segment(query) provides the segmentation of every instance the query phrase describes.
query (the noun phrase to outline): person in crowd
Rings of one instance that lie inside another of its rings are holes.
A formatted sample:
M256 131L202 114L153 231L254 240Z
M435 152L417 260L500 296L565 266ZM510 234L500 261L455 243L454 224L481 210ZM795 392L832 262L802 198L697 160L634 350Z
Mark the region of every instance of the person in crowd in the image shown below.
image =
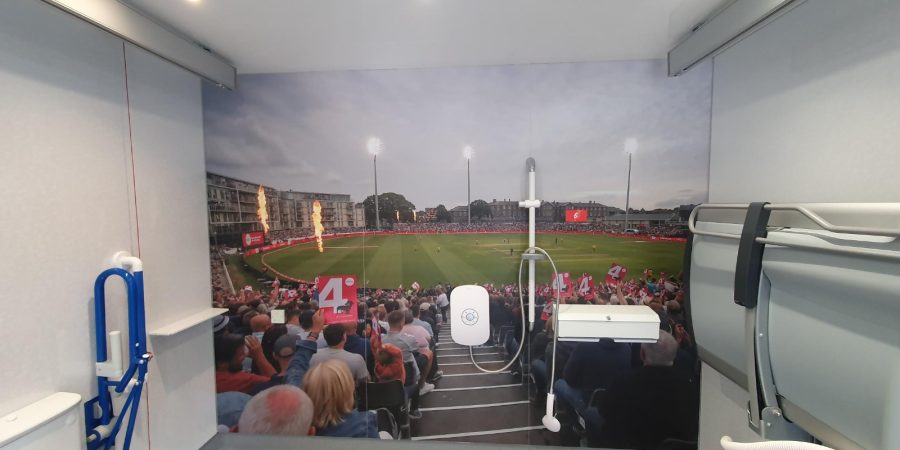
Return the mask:
M587 342L577 343L565 366L562 378L557 380L554 385L554 391L559 402L560 407L569 408L580 414L584 411L592 393L596 389L606 389L614 378L621 373L631 369L631 349L629 345L624 343L617 343L610 339L602 339L597 342Z
M305 392L296 386L288 385L280 385L265 390L251 398L244 408L238 423L238 432L242 433L298 436L315 435L316 431L313 425L313 419L315 411L313 402Z
M602 447L638 449L655 448L664 440L670 438L696 442L698 429L699 401L699 389L696 383L691 382L689 375L673 366L678 349L678 343L668 332L661 331L657 343L641 345L642 367L622 374L613 381L598 402L597 416L592 418L589 414L586 420L594 424L596 444Z
M405 383L406 377L405 368L403 362L403 355L401 350L397 347L391 344L383 344L381 348L375 353L375 370L376 377L379 382L383 382L397 380Z
M547 393L549 387L550 371L553 366L554 356L557 361L555 368L555 378L560 379L567 362L574 349L577 344L570 342L558 342L554 353L553 332L554 333L552 317L545 322L545 328L547 335L546 345L541 353L538 353L539 356L531 361L531 370L533 379L536 387L539 393ZM533 347L535 351L540 352L540 347Z
M419 351L420 347L415 337L405 333L402 330L405 323L405 315L403 311L393 311L388 316L389 331L381 337L383 344L391 344L399 348L402 352L404 363L412 363L417 370L415 377L418 382L420 395L424 395L430 392L434 389L434 385L425 381L425 377L420 374L427 374L430 370L430 362L426 356L422 355Z
M216 393L216 402L217 424L219 425L220 431L231 430L237 427L240 417L252 396L245 393L235 391Z
M264 354L276 371L280 371L282 369L278 364L276 357L274 355L274 347L276 342L279 338L287 333L286 325L280 324L270 326L268 330L262 335L261 344Z
M244 305L241 309L248 308L241 316L241 326L239 330L238 330L240 334L246 335L252 332L250 323L253 318L259 314L258 312L248 306Z
M213 331L215 336L221 335L226 333L230 331L230 318L226 315L220 315L213 318Z
M294 356L297 352L298 345L296 337L285 333L276 339L272 346L271 357L274 361L273 366L279 371L270 378L268 382L262 383L251 389L250 394L253 395L264 390L277 385L284 384L288 368Z
M426 331L429 335L429 339L433 341L434 335L433 325L426 321L421 318L422 314L423 306L426 311L430 305L427 303L423 303L415 307L411 308L412 318L412 324L420 327Z
M401 311L404 315L404 325L401 330L402 332L413 336L416 340L421 353L430 353L429 349L432 342L432 339L424 327L414 324L414 317L411 309L406 309Z
M437 291L438 293L436 301L437 308L439 309L444 319L447 320L449 307L449 300L447 295L443 289L439 288Z
M366 336L360 336L357 331L360 325L355 322L345 322L343 325L345 330L346 342L344 345L344 350L362 357L366 364L367 369L370 375L373 373L374 365L374 356L372 350L370 339ZM369 329L372 327L366 322L363 329Z
M344 349L347 340L345 327L343 324L335 323L327 326L323 332L328 347L318 350L316 354L312 357L310 363L311 367L315 367L327 361L334 360L338 360L344 362L348 367L356 383L364 383L368 381L368 372L365 361L362 356L349 352Z
M337 359L330 359L314 366L307 372L304 378L304 389L312 401L314 410L313 417L313 424L317 435L342 437L379 438L377 426L378 420L374 411L359 412L354 409L354 394L356 385L352 374L346 363Z
M259 341L253 336L244 337L234 334L228 334L215 337L214 342L216 389L217 393L233 391L248 393L258 384L268 382L275 371L264 355ZM248 354L259 370L259 375L242 371L243 361Z
M435 335L439 333L440 329L436 316L437 307L433 303L427 302L419 304L419 314L418 319L423 322L428 324L432 332L432 336L436 343L437 339Z
M309 336L311 328L313 324L313 318L317 312L310 309L302 312L300 316L300 330L297 335L298 340L304 340ZM329 347L323 336L320 332L318 335L317 344L319 349Z
M300 318L302 311L299 307L291 307L286 309L285 314L285 324L287 328L287 332L292 335L299 336L303 330L300 325Z
M318 340L324 327L324 314L321 310L312 314L310 326L305 338L296 341L296 351L293 357L288 364L287 372L285 374L285 383L289 384L302 388L304 376L309 369L312 356L318 351Z

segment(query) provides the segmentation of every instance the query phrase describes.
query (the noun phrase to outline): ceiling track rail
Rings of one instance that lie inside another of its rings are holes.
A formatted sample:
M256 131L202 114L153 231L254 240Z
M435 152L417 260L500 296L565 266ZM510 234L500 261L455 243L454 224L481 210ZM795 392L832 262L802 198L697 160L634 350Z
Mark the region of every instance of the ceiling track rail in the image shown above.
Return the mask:
M125 4L115 0L41 0L46 3L89 23L130 43L162 58L217 85L232 90L236 88L236 68L224 59L203 46L157 22Z

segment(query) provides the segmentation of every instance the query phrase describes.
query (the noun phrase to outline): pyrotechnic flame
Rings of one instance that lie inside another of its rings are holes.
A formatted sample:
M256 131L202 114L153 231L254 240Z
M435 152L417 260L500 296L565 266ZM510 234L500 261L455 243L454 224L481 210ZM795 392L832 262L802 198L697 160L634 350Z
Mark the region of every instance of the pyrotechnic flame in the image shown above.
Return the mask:
M322 223L321 206L320 202L318 200L314 200L312 207L313 211L311 217L313 223L314 231L318 247L320 253L324 251L323 244L322 234L324 230L324 227Z
M258 207L257 214L263 228L263 232L267 234L269 229L267 207L264 187L260 184L258 191Z
M400 217L399 210L397 210L396 213L396 219L398 223L400 221Z
M417 222L417 215L415 210L413 210L413 222Z

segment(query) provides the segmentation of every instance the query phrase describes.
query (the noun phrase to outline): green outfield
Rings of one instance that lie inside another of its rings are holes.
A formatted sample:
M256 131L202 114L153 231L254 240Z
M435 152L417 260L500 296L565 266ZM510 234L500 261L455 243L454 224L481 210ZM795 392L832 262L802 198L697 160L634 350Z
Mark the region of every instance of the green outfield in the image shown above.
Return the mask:
M414 280L425 286L448 282L455 284L486 283L514 283L516 279L520 255L527 246L527 236L523 234L423 234L419 235L391 235L354 237L325 240L325 253L318 253L314 244L302 244L245 258L246 262L255 269L261 270L263 260L274 269L291 277L310 280L317 275L356 275L362 285L381 288L408 287ZM598 235L542 234L537 236L537 245L550 253L560 272L569 272L575 277L586 271L599 278L604 276L612 261L629 268L629 276L638 276L646 268L673 274L681 273L684 243L660 242ZM538 262L538 279L550 281L552 271L548 262Z

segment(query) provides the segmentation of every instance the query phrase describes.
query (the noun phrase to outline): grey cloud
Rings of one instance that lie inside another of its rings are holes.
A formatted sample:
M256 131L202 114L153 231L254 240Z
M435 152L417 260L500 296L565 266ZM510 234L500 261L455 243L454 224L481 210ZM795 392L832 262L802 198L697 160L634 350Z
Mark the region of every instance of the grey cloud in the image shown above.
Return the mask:
M358 202L373 192L372 159L365 151L365 141L374 134L385 141L385 151L378 159L379 192L401 192L419 207L432 206L442 203L450 207L465 203L466 167L461 148L470 144L476 149L472 164L472 199L517 198L524 194L523 160L530 155L538 159L541 196L547 200L598 201L623 208L627 165L622 143L630 136L639 140L632 180L632 206L650 208L671 200L705 197L709 125L710 71L707 65L676 79L666 78L663 61L633 61L608 63L527 65L410 70L357 71L241 76L240 89L230 92L212 88L204 88L204 115L208 164L211 169L227 170L229 174L283 188L348 193Z

